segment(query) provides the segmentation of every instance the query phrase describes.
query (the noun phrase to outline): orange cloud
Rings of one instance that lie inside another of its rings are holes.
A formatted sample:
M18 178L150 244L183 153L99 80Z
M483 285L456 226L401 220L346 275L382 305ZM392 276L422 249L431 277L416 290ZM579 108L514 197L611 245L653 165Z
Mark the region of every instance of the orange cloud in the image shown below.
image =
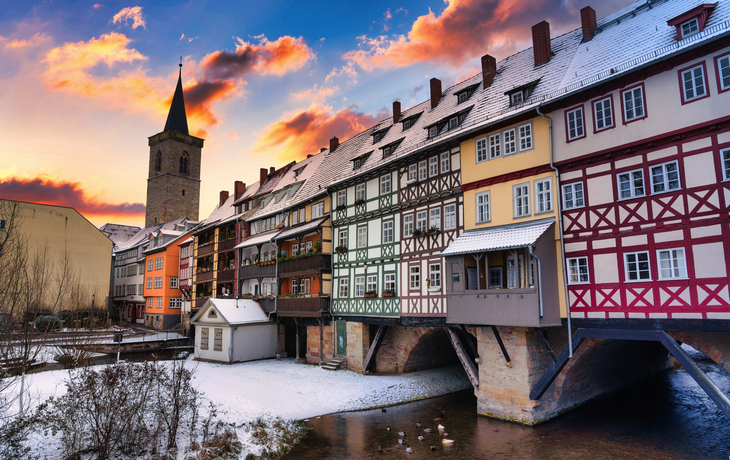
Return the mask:
M350 138L376 123L376 118L360 112L355 111L355 107L348 107L333 113L332 108L314 103L305 110L300 110L288 115L283 119L267 127L260 136L253 148L255 152L272 151L284 162L303 159L308 154L317 153L321 147L328 146L330 137L336 136L342 141Z
M314 87L303 91L291 94L291 96L298 100L306 100L319 101L324 99L327 97L332 96L335 92L339 91L339 87L335 86L329 87L320 87L315 84Z
M211 81L202 80L198 81L194 81L184 88L184 96L187 116L191 126L199 128L192 130L194 135L203 137L207 134L203 127L210 127L220 122L213 112L213 105L217 102L225 100L239 93L237 84L231 81L225 80L219 80ZM172 95L165 100L164 106L169 108L172 99Z
M11 40L8 38L0 36L0 44L2 44L2 47L6 49L14 49L23 48L36 47L50 39L51 38L42 33L35 33L32 38L26 39L13 39Z
M40 178L26 179L9 178L0 182L0 195L4 199L72 207L81 213L87 215L108 215L141 216L145 214L145 205L141 203L123 203L117 204L107 203L88 197L82 189L81 184Z
M142 12L143 7L137 6L133 7L126 7L121 10L116 14L114 16L112 21L114 24L119 23L123 23L129 27L128 21L131 19L133 22L131 26L133 30L140 26L146 29L146 24L143 17Z

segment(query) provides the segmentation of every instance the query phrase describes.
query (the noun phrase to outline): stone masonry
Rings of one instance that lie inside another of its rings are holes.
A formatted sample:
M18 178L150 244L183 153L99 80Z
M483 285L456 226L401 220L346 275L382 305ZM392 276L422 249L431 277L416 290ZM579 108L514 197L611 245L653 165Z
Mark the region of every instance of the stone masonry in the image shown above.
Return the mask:
M307 346L306 359L308 364L319 364L320 360L320 326L307 326ZM333 358L333 324L322 328L323 333L324 353L322 359L323 362L327 362Z

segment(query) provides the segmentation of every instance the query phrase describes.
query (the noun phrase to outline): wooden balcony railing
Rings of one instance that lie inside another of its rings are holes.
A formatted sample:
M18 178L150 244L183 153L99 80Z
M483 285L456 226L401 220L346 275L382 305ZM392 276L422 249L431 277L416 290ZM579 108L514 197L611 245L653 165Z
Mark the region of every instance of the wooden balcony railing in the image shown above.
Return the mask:
M299 259L280 261L279 266L279 277L287 277L304 275L322 272L331 272L331 254L317 254Z
M219 270L217 273L217 280L218 282L225 281L231 281L235 279L235 269L228 269L226 270Z
M313 296L311 297L294 297L290 298L282 297L278 298L277 313L279 317L320 317L325 313L329 313L330 303L330 296Z
M244 279L264 277L275 277L276 269L276 264L260 265L251 265L243 266L239 267L239 279Z
M211 242L204 245L198 247L197 256L197 257L201 257L208 254L212 253L214 249L214 243Z
M266 313L270 313L274 311L275 305L275 299L271 298L262 298L258 299L255 299Z
M219 242L218 247L218 252L228 251L229 250L233 249L236 245L236 238L232 238L227 240Z
M194 306L193 308L197 309L201 308L210 297L199 297L194 300Z
M215 273L212 269L208 271L200 273L196 273L195 278L195 283L198 283L213 280L214 278Z
M539 295L536 289L501 289L499 290L477 290L448 295L448 305L447 322L461 324L513 326L540 327Z

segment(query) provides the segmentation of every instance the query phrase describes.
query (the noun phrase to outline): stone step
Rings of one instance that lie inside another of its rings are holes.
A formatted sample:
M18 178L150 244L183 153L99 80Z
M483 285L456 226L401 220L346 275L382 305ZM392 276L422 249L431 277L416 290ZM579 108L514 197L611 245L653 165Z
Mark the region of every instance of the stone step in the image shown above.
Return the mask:
M332 371L336 371L340 368L338 366L327 364L326 364L322 366L322 369Z

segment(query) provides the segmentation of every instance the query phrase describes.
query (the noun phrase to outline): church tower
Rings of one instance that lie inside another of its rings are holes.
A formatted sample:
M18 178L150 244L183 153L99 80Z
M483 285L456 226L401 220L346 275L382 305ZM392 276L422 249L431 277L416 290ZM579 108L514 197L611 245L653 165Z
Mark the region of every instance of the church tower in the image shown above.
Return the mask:
M199 216L200 180L201 154L204 140L190 135L188 129L181 78L181 63L180 73L165 126L162 132L150 137L148 142L150 149L145 226L167 222L184 217L197 221Z

